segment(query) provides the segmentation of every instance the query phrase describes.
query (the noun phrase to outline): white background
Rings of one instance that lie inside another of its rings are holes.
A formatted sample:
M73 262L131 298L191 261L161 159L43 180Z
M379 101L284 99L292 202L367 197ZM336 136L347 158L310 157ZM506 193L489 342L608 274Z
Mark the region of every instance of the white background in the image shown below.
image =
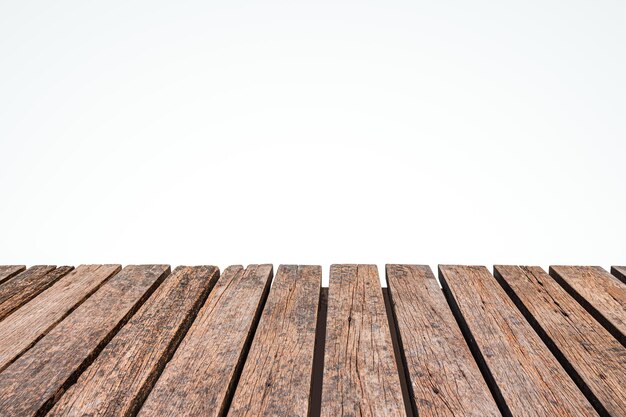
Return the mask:
M626 265L626 2L622 1L257 1L18 1L0 1L0 264L160 263L183 264L314 263L327 267L332 263L462 263L490 265L497 263Z

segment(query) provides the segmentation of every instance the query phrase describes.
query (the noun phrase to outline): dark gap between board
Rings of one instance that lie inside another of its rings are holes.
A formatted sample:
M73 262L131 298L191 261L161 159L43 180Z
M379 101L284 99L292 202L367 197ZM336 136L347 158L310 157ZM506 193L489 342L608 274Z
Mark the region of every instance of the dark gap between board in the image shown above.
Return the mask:
M323 384L324 361L326 333L328 302L328 287L320 287L320 294L316 327L316 331L312 371L309 410L309 417L320 417L321 413L321 408Z

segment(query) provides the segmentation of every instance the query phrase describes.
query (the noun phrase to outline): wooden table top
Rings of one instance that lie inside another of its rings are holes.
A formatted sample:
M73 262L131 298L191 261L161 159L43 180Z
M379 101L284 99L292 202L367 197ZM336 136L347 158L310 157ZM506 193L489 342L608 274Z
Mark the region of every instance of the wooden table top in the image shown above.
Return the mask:
M440 265L437 278L429 266L390 264L385 269L386 286L381 286L376 265L331 265L328 288L322 286L322 267L311 265L279 265L274 277L272 264L228 267L222 271L213 266L140 265L22 266L0 266L0 416L234 416L317 417L434 416L626 416L626 267L614 266L610 272L595 266L551 266L547 272L537 266L493 266L493 273L483 266Z

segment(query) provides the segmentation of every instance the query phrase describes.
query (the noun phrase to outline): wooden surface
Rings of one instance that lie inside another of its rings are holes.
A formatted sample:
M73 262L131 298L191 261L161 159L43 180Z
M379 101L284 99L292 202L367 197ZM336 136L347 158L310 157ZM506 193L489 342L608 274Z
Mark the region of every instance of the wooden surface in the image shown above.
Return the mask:
M622 345L626 345L626 286L616 278L600 267L588 266L550 266L550 275L578 301L612 334L619 340Z
M346 416L372 417L381 416L405 416L406 414L401 392L399 374L393 352L392 341L376 266L371 265L331 265L327 325L321 415L325 417Z
M524 314L562 363L599 411L615 415L626 415L626 389L622 385L626 379L626 349L573 298L540 267L495 266L496 276Z
M156 265L154 266L128 266L105 283L96 293L77 308L61 323L53 329L32 348L13 363L0 374L0 416L34 416L44 414L59 398L80 372L85 369L128 318L133 314L170 271L168 266Z
M0 266L0 284L1 284L26 269L27 268L23 265L3 265L5 266Z
M414 409L421 417L440 416L499 416L500 412L463 337L436 279L429 267L413 265L387 265L386 272L388 287L390 292L403 353L409 375Z
M613 266L611 269L611 273L621 281L621 282L626 284L626 266Z
M321 268L317 266L300 266L291 265L279 267L261 318L240 379L228 415L233 417L254 416L308 416L317 316L321 285Z
M0 340L8 340L12 343L0 343L0 371L4 370L9 364L30 347L85 300L109 278L120 270L120 265L82 265L61 279L34 299L4 319L0 324Z
M168 265L121 266L115 265L83 265L76 268L44 266L0 266L0 357L0 416L162 417L247 417L498 416L626 416L624 385L626 378L626 350L619 327L625 320L625 286L615 266L611 274L598 267L552 267L550 276L538 267L496 266L495 277L483 266L441 266L439 281L427 266L393 264L386 267L387 288L381 288L377 268L372 265L333 265L330 270L330 288L319 288L323 270L318 266L281 265L272 279L272 265L229 266L222 272L211 266L177 267L171 275Z
M87 416L134 415L147 396L166 363L171 357L218 277L220 271L215 267L179 267L164 282L111 341L94 362L81 376L76 384L72 386L47 416Z
M498 387L496 394L502 408L515 416L561 416L573 417L597 415L593 408L550 351L486 268L469 266L440 266L442 283L458 320L462 322L465 330L471 337L475 351L490 379L491 384Z
M272 265L251 265L244 271L241 266L230 267L225 270L171 361L167 365L163 373L139 412L139 416L202 416L213 417L222 416L228 405L235 383L244 361L246 353L268 291L272 274Z
M5 285L0 285L0 322L11 313L32 299L41 292L49 287L72 270L72 267L64 266L57 268L53 266L34 266L14 277Z

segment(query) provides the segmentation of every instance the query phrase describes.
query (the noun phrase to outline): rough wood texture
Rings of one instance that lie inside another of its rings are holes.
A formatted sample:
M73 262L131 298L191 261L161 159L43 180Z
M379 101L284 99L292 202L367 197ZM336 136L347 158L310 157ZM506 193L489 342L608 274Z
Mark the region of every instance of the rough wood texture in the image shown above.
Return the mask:
M213 286L219 275L219 270L211 265L197 267L178 267L154 293L103 350L95 361L81 376L47 415L48 417L111 416L125 416L134 415L152 388L160 373L178 345Z
M406 414L401 392L400 379L393 352L392 341L376 266L372 265L331 265L330 279L324 372L321 415L325 417L348 416L370 417L383 416L405 416Z
M626 266L613 266L611 269L611 273L621 281L621 282L626 284Z
M160 377L139 412L139 416L200 416L215 417L223 415L235 385L237 376L243 365L243 361L270 286L272 271L272 265L250 265L244 272L241 266L229 266L218 281L188 332Z
M515 416L566 416L576 417L597 415L594 409L530 325L486 268L471 266L440 266L442 284L456 317L472 346L475 355L479 360L504 413Z
M34 266L14 277L4 285L0 286L0 321L35 297L41 292L48 288L61 278L71 271L74 267L64 266L57 268L53 266Z
M613 276L599 266L550 266L550 275L571 295L623 345L626 346L626 286Z
M9 279L14 276L25 270L27 268L23 265L0 265L0 284L1 284Z
M386 269L387 281L397 325L399 331L400 349L403 353L412 390L412 399L414 410L420 417L443 416L470 416L474 417L501 416L500 412L465 341L432 271L428 266L408 265L387 265Z
M626 379L626 349L577 302L539 267L503 266L495 266L496 276L523 313L574 379L583 390L599 412L626 416L626 390L621 386Z
M129 266L105 283L102 287L43 338L31 349L0 373L0 415L25 417L45 414L61 396L66 388L73 383L80 374L92 361L106 344L160 283L169 272L169 266Z
M279 416L308 417L317 316L321 285L321 268L317 266L280 265L262 315L230 408L228 417Z
M30 347L93 293L109 278L120 270L120 265L82 265L63 278L18 310L0 322L0 346L0 371L6 368L9 364ZM10 339L11 343L3 342Z

